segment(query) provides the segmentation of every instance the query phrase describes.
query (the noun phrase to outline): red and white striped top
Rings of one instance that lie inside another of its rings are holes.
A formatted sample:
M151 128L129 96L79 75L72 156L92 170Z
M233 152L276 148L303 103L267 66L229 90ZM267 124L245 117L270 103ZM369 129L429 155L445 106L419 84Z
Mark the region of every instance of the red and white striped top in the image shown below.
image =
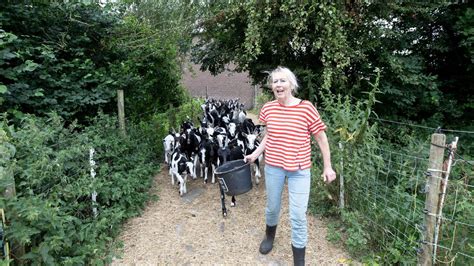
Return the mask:
M260 111L259 120L266 124L267 132L267 140L265 148L265 163L274 166L281 167L286 170L291 171L295 171L299 169L306 169L311 167L311 149L310 138L311 132L314 136L321 131L326 129L326 125L322 121L318 112L312 103L308 101L301 101L298 105L290 106L281 105L278 101L274 100L265 104Z

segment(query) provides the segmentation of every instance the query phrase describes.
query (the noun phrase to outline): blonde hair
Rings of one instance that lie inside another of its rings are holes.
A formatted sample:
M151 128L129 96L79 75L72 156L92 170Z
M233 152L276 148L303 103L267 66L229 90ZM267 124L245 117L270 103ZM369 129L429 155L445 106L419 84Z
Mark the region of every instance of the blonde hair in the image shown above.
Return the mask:
M270 88L272 83L274 74L278 73L282 73L287 77L290 84L290 88L293 94L296 94L299 87L299 85L297 79L295 75L291 70L287 68L282 66L278 66L278 67L269 73L268 80L268 84Z

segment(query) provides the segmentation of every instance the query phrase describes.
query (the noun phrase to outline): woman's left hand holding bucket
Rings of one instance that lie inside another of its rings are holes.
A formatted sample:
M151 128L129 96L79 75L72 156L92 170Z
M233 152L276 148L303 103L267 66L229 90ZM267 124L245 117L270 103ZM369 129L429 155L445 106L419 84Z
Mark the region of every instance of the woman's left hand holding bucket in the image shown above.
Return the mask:
M254 158L251 153L250 155L248 155L244 156L244 159L243 159L245 163L253 163L256 159L256 157Z

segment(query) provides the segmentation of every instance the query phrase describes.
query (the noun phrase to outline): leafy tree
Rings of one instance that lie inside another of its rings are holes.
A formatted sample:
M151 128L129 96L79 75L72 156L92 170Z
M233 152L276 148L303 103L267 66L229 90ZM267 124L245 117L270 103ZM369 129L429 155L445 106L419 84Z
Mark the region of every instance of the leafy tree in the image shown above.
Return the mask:
M195 30L197 20L206 10L206 1L178 0L122 0L123 4L127 7L128 13L132 15L142 24L150 26L154 31L153 38L175 44L178 48L178 54L183 61L186 53L190 48L192 41L192 35Z
M108 109L112 107L111 101L115 95L112 85L113 81L108 73L109 61L113 60L113 52L104 45L114 26L118 21L118 16L108 12L97 4L62 4L56 3L14 4L8 1L1 3L0 23L3 30L0 34L1 41L0 46L0 83L2 84L3 102L0 107L2 111L16 111L43 114L53 110L66 117L82 117L87 114L94 113L100 108Z
M116 112L116 89L125 90L127 116L136 116L146 113L166 110L170 103L176 106L186 100L185 90L180 86L181 70L178 58L179 48L177 37L168 40L167 27L156 28L146 19L137 17L131 8L118 4L102 6L97 3L53 3L15 4L1 2L0 22L3 30L0 34L0 97L0 111L8 111L12 113L34 113L44 115L53 110L68 120L79 119L81 123L87 121L86 116L97 114L100 109L107 113Z
M462 47L463 39L460 28L453 27L461 18L461 14L469 11L468 4L453 4L441 2L435 2L415 3L408 2L404 3L385 3L369 5L364 13L373 24L369 27L365 27L369 34L363 34L363 39L369 39L371 32L380 31L375 41L365 42L363 53L367 55L366 64L376 64L382 68L381 89L384 94L379 98L384 104L376 110L381 116L421 121L425 120L433 126L437 125L450 124L457 128L465 126L467 121L472 120L467 102L472 102L471 84L467 81L472 80L472 69L463 67L470 65L469 47ZM450 122L454 118L461 119L454 124ZM463 24L466 30L470 27L466 24Z
M180 84L181 74L181 70L178 58L177 45L165 39L163 36L157 37L160 33L151 26L138 20L134 15L126 15L124 22L117 30L120 34L115 35L111 41L110 46L114 48L117 53L122 54L125 59L112 66L112 75L115 81L116 87L124 90L125 96L126 114L137 117L154 112L164 112L169 108L169 104L177 106L186 101L187 97L185 90Z
M333 93L351 95L355 100L363 98L364 88L368 87L368 80L373 79L375 67L380 69L380 104L375 107L376 113L385 118L406 119L427 123L434 127L453 118L458 118L457 127L461 124L467 126L472 119L472 27L472 10L469 3L454 4L443 2L371 2L353 1L326 3L315 1L232 1L226 4L213 2L209 4L208 13L200 26L199 42L194 46L193 59L202 65L202 69L217 73L223 71L227 63L234 62L238 65L237 71L248 70L255 82L263 82L266 72L278 65L288 66L295 71L303 86L298 96L314 101L317 88L328 88Z
M335 89L345 82L342 71L349 63L349 55L352 50L349 46L343 27L348 21L338 4L306 2L302 4L297 1L245 2L236 1L224 6L220 4L210 5L209 10L215 12L201 24L202 34L198 35L199 41L194 50L194 60L202 64L202 69L206 69L214 73L218 73L224 70L226 64L232 61L236 62L238 66L237 70L248 70L256 82L261 82L265 76L264 72L272 69L277 65L285 65L294 70L304 84L311 83L315 86ZM314 94L310 87L304 86L300 94L310 99Z

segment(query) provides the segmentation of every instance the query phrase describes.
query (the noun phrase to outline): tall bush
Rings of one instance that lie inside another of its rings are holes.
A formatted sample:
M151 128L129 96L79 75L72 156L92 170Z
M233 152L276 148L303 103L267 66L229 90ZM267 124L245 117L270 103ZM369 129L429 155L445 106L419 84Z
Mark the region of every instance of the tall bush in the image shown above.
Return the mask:
M146 21L136 17L133 13L117 3L101 5L97 2L63 3L49 2L15 3L8 1L1 1L0 7L0 111L21 117L22 112L45 116L50 112L55 112L69 121L76 119L82 124L86 123L88 116L99 112L114 113L116 109L116 89L125 90L125 106L127 115L138 118L165 111L169 103L179 106L185 98L185 90L180 84L181 73L178 44L167 38L166 29L156 29Z
M118 16L97 4L43 2L25 3L15 3L3 0L0 4L0 41L0 84L3 88L0 92L4 101L0 103L0 111L14 113L31 113L45 115L49 112L54 111L64 117L83 119L87 114L94 113L100 108L107 110L114 107L115 91L109 68L109 61L115 60L114 51L104 46L118 21Z

